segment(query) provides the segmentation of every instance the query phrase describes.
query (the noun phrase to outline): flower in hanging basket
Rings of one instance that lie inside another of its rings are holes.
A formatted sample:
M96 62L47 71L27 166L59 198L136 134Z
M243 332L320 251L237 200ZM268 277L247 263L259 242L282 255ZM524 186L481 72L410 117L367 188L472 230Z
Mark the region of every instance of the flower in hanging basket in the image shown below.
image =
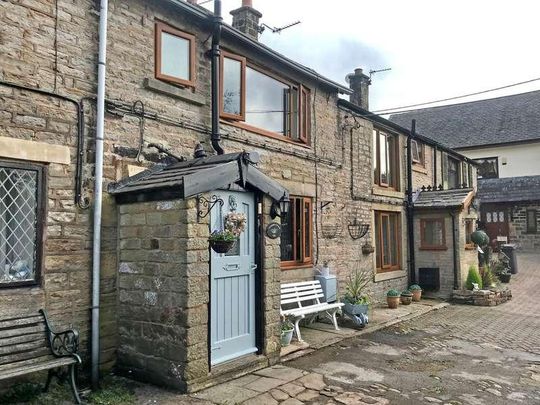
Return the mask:
M233 247L238 237L231 232L227 230L215 230L210 236L208 240L212 249L217 253L226 253Z
M247 219L246 215L244 213L230 212L225 216L224 220L224 224L225 232L229 232L237 237L245 230Z

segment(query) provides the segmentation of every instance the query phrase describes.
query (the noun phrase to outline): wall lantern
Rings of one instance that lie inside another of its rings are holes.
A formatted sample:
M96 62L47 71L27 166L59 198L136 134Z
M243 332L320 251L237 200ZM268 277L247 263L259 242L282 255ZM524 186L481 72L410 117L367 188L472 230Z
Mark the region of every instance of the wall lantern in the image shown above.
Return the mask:
M278 202L274 200L271 207L270 214L271 218L274 219L277 217L283 218L284 217L288 214L290 206L290 201L288 196L284 193L280 200Z

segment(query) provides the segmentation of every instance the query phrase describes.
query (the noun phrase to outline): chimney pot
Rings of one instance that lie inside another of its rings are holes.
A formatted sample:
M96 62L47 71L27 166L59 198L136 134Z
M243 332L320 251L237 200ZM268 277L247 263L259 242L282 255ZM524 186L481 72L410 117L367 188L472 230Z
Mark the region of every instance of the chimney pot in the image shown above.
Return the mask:
M253 7L252 2L252 0L242 0L242 7Z
M369 110L369 86L371 83L369 76L365 75L362 68L355 68L354 73L349 75L349 86L353 92L350 97L350 102L357 105L365 110Z

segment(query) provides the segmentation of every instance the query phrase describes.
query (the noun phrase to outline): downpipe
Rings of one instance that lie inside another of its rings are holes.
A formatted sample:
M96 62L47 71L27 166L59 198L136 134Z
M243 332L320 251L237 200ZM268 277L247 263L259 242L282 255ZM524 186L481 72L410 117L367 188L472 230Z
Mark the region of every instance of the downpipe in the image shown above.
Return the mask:
M101 0L100 5L99 30L98 75L97 98L96 135L95 181L94 200L93 235L93 256L92 279L92 302L91 333L91 383L94 390L99 387L99 355L100 343L99 339L100 293L100 263L101 241L102 199L104 124L105 99L106 57L107 33L108 0Z
M411 125L411 130L407 137L407 189L406 194L407 198L406 207L407 221L409 256L409 266L410 280L411 284L416 283L415 247L414 242L414 217L413 194L412 169L412 141L415 135L416 127L416 120L413 119Z
M211 145L218 155L222 155L224 151L220 143L221 137L219 123L219 91L220 69L220 46L222 25L221 4L221 0L214 0L214 14L212 17L213 27L211 56L211 128Z

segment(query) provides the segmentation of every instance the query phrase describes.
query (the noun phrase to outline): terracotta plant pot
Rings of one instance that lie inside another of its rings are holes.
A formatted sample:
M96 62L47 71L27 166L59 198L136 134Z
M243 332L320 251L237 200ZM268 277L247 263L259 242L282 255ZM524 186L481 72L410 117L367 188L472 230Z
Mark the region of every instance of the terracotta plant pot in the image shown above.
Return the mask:
M226 253L232 248L236 241L215 241L211 240L209 241L211 249L213 250L217 253Z
M411 290L412 296L412 301L419 302L421 300L422 290L413 290L412 292Z
M400 302L400 296L392 297L388 297L387 295L387 301L388 307L391 309L397 309Z
M401 295L400 299L400 303L403 305L410 305L412 302L412 295Z

